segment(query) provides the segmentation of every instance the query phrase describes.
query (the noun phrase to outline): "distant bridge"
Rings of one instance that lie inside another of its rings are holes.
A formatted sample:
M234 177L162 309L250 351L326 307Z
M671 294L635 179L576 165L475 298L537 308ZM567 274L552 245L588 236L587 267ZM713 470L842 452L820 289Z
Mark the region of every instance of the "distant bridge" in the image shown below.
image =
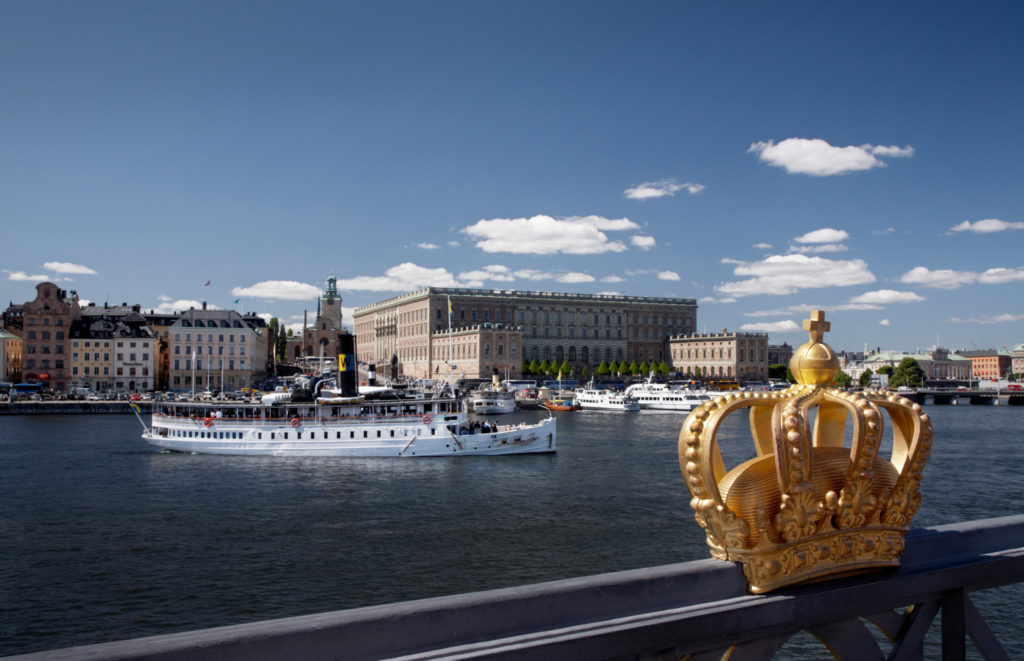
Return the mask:
M961 404L984 405L1024 405L1024 392L1018 391L999 391L992 389L959 389L937 388L922 388L915 391L897 392L898 395L920 404L924 404L930 402L937 405L956 405Z

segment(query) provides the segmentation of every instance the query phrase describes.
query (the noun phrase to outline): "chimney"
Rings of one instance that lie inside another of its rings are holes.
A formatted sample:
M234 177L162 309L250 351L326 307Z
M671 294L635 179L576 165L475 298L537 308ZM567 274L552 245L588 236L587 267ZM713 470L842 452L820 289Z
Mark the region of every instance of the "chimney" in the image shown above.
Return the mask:
M207 305L206 301L203 301L202 304L202 310L206 310L207 309Z
M339 386L343 397L353 397L358 396L358 391L354 334L346 333L338 333L337 338L338 356Z

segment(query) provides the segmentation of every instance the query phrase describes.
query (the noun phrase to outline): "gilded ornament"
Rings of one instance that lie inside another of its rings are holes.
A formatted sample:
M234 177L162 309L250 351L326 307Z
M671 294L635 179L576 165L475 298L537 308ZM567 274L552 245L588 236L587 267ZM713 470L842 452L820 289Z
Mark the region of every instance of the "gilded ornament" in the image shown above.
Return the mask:
M918 405L887 392L846 393L830 386L839 370L838 358L822 337L831 328L822 311L813 311L804 324L810 340L795 351L790 367L798 383L783 392L734 393L703 404L690 414L679 435L679 454L682 473L693 497L691 503L714 557L741 563L752 592L759 593L798 583L899 564L910 522L920 505L919 485L932 441L931 421ZM724 464L715 434L725 418L743 408L749 413L755 456L728 471ZM886 427L884 412L889 418L894 441L890 458L877 456Z

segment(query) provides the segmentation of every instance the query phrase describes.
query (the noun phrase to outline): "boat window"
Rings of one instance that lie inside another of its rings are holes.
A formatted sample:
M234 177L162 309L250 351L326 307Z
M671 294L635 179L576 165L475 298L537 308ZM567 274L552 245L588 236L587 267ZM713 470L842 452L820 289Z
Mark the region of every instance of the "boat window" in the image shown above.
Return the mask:
M368 437L368 432L364 430L363 433L363 437L366 438Z
M379 430L377 430L377 437L380 438L381 436L381 431Z
M288 433L286 432L283 433L283 437L286 441L288 438Z
M395 436L395 434L394 430L390 430L390 436L393 437Z
M354 435L354 431L350 431L350 439L355 437Z
M274 440L275 438L275 433L273 432L271 432L270 435L271 440Z
M301 439L302 437L302 432L297 432L297 439Z

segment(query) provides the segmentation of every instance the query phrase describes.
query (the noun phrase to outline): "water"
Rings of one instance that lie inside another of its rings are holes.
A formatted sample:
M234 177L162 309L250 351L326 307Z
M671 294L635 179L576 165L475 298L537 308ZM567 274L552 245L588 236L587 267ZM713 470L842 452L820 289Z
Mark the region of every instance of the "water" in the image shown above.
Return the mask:
M522 584L704 558L708 556L702 532L693 521L675 450L683 415L668 413L583 412L560 414L557 455L423 459L295 459L185 455L155 452L142 442L134 416L83 415L3 417L0 426L0 655L34 651ZM1024 479L1020 475L1024 407L927 407L937 432L922 488L925 504L913 522L915 527L1024 512ZM1024 636L1016 632L1016 606L1021 590L988 591L974 599L1012 657L1024 656ZM733 416L719 435L729 446L747 434L746 418ZM503 421L534 420L541 414L526 412L501 417Z

